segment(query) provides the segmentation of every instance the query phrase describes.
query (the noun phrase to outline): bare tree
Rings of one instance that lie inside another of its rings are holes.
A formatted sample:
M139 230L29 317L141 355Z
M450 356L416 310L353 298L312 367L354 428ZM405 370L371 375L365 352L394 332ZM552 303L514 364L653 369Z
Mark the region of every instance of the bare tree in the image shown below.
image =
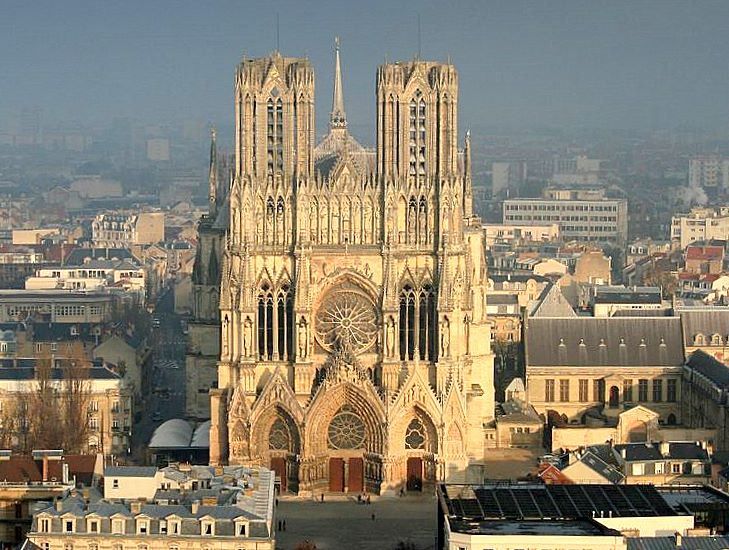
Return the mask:
M4 400L2 410L0 413L0 448L5 449L11 449L15 447L17 443L17 436L20 419L20 413L18 400L14 398L9 398Z
M47 449L60 448L63 443L63 437L64 427L61 420L62 411L58 408L58 383L56 379L57 372L55 368L53 357L47 352L42 352L37 358L34 373L35 388L27 395L27 405L19 402L21 429L22 433L19 442L25 452L35 449Z
M89 430L88 417L88 411L90 403L90 374L91 362L87 357L82 345L74 345L69 352L69 357L61 362L62 373L61 406L64 430L63 447L67 452L79 453L87 451Z

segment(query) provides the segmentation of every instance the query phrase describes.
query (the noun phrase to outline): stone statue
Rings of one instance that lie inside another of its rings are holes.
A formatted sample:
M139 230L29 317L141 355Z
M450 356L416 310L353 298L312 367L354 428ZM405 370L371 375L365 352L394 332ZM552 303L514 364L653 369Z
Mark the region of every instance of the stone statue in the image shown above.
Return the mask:
M450 336L450 330L449 321L446 319L444 319L441 324L441 356L445 357L449 356Z
M246 317L244 322L243 333L243 353L245 357L250 357L252 352L251 348L252 338L252 322L250 317Z
M386 353L388 357L392 357L394 354L395 328L394 318L390 317L386 328L387 332L386 337Z
M228 355L228 340L229 336L228 331L229 320L226 314L223 319L221 332L222 338L222 355L226 358Z
M298 325L298 332L297 336L298 344L298 354L301 359L305 359L307 355L308 343L308 332L306 322L303 316Z

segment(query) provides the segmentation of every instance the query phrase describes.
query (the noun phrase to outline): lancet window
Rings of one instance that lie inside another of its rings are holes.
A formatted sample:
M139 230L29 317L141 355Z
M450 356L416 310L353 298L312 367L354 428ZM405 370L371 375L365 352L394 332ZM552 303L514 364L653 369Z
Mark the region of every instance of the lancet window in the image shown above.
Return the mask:
M430 285L425 285L419 291L406 284L401 291L400 300L399 332L400 352L401 360L413 360L416 356L421 360L433 361L437 360L436 332L437 328L436 315L436 301L434 291Z
M283 107L281 98L270 98L267 103L267 173L270 178L275 173L283 170ZM272 95L278 95L277 89L273 89Z
M426 105L424 100L420 91L418 90L409 105L409 174L412 176L420 176L425 174L426 136Z
M261 287L258 297L257 325L258 329L258 355L261 360L270 361L278 361L293 360L294 356L293 335L294 316L293 311L293 297L289 285L284 285L275 292L268 283L264 283Z

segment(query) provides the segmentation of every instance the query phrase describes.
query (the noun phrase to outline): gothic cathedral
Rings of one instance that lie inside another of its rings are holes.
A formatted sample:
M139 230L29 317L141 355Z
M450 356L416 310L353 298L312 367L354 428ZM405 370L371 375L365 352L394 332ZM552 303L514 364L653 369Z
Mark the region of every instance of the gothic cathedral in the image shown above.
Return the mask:
M348 133L337 42L333 102L328 136L315 145L314 71L308 59L283 57L277 52L263 59L243 59L235 74L235 151L227 200L228 230L221 247L219 308L221 333L217 388L211 388L211 463L264 464L278 473L283 489L306 494L323 490L382 493L408 486L411 490L460 474L484 457L484 430L494 417L493 359L485 303L486 271L480 220L473 215L469 134L463 151L457 149L458 73L453 65L418 60L381 65L376 74L377 150L365 149Z

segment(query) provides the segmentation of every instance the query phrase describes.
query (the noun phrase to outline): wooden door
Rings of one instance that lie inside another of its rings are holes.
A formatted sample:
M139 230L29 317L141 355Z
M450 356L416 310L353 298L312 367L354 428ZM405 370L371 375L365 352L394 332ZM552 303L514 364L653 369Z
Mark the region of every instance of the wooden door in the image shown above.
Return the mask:
M407 460L407 489L410 491L418 491L422 490L423 474L423 462L421 458L417 457L409 457Z
M329 490L332 492L344 492L344 460L341 458L330 458L329 465Z
M271 457L271 468L275 473L276 477L280 478L280 491L283 492L287 491L287 478L286 459L283 457Z
M353 493L361 493L364 488L364 473L363 458L350 458L348 462L348 492Z

